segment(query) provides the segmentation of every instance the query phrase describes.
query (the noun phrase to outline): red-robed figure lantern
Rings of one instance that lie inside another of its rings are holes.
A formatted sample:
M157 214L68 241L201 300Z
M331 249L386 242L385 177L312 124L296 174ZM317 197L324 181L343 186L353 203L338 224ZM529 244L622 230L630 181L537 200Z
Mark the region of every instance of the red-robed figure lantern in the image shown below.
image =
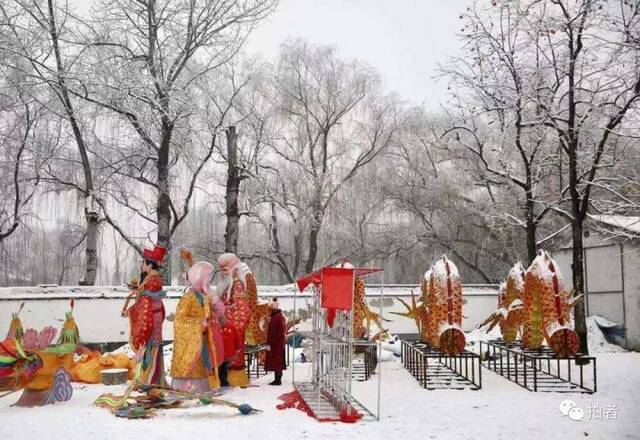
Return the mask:
M162 333L162 326L165 316L165 309L162 301L166 296L163 286L162 276L158 270L163 263L166 252L165 248L157 245L152 249L143 249L143 261L141 265L141 280L139 286L133 279L129 286L132 290L123 308L123 315L129 316L130 324L130 345L136 353L136 357L142 364L142 371L139 381L144 384L166 385L164 368L162 344L163 340ZM127 309L128 302L132 296L136 296L134 305Z
M228 369L227 379L230 386L246 386L250 383L246 372L244 350L245 352L245 337L251 321L252 316L249 298L257 297L257 291L255 281L249 267L233 254L227 253L219 256L217 262L220 275L217 290L218 296L223 302L225 306L225 324L222 329L222 334L225 351L225 358L224 373Z

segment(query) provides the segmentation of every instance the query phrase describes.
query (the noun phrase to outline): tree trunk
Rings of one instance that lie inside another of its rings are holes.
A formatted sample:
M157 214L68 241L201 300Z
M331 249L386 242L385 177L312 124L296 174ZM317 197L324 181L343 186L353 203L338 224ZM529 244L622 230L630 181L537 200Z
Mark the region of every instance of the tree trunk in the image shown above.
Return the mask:
M527 252L528 266L533 262L537 255L537 242L536 238L537 232L537 225L534 218L535 214L534 211L534 207L535 203L530 193L528 191L527 194L526 231L527 248Z
M308 244L309 242L309 251L307 260L305 266L305 272L310 273L313 271L317 256L318 248L318 244L317 242L323 218L323 213L322 208L319 202L314 203L314 211L310 228Z
M60 92L60 97L68 120L71 126L83 167L84 181L84 187L82 191L85 205L85 214L87 238L85 245L85 274L79 285L94 285L96 277L98 261L97 252L98 214L87 207L92 205L92 200L94 188L91 166L83 136L69 93L65 79L65 75L59 43L58 31L55 16L53 0L48 0L49 31L56 62L56 68L57 86Z
M582 233L583 229L582 219L577 219L572 222L572 236L573 240L572 259L572 263L573 283L576 295L583 293L587 294L584 289L584 274ZM574 310L575 324L575 329L580 341L580 352L586 355L588 352L586 318L585 308L586 296L576 303Z
M97 249L97 245L99 221L98 213L86 207L85 210L86 232L85 255L85 273L83 278L78 284L82 286L88 285L90 286L95 284L97 273L98 264Z
M115 285L122 283L121 274L121 255L120 257L121 247L118 241L117 237L114 233L113 239L114 237L114 249L116 257L114 264L114 269L112 274L111 283Z
M533 222L529 223L528 221L526 234L527 236L527 254L528 264L530 265L536 257L537 242L536 237L537 225Z
M157 166L158 178L157 185L158 191L157 206L156 210L157 214L157 244L166 248L167 252L164 264L163 276L165 284L171 284L171 216L171 211L169 191L169 149L171 134L171 128L163 128L162 141L158 154Z
M574 289L574 295L587 294L584 290L583 238L583 227L584 217L581 211L581 197L578 188L578 169L577 156L579 143L577 137L574 137L569 144L568 152L569 190L571 198L571 206L572 218L571 222L572 230L572 278ZM585 306L586 296L576 304L574 309L575 329L580 341L580 352L586 356L588 353L587 336Z
M299 231L297 223L294 223L294 235L293 239L294 249L293 270L292 272L293 276L299 275L300 267L302 256L302 251L303 245L302 247L303 240Z
M225 246L225 252L237 254L239 229L239 213L238 202L241 178L239 172L237 154L237 135L235 126L231 126L226 130L227 144L227 158L228 163L226 189L225 196L226 208L225 215L226 213Z
M317 250L318 252L317 240L319 233L319 227L312 226L310 230L309 237L309 252L307 260L305 266L305 271L307 274L312 272L314 268L316 257L317 259Z
M295 282L294 278L289 269L285 259L281 252L279 236L277 215L276 212L275 203L271 202L270 206L271 212L271 231L270 229L272 243L278 263L278 265L289 283L293 283Z
M578 56L582 47L581 40L574 45L573 34L569 40L570 61L568 75L568 96L567 135L568 170L569 176L569 189L571 200L572 224L572 237L573 241L572 252L572 276L575 295L584 294L584 274L582 233L583 223L586 213L582 214L582 203L588 203L588 200L582 201L578 186L578 156L580 145L579 133L576 128L577 108L575 75ZM574 307L575 329L580 341L580 352L585 355L588 353L585 309L584 304L587 298L583 298ZM591 5L587 3L587 9ZM578 38L582 38L580 33Z

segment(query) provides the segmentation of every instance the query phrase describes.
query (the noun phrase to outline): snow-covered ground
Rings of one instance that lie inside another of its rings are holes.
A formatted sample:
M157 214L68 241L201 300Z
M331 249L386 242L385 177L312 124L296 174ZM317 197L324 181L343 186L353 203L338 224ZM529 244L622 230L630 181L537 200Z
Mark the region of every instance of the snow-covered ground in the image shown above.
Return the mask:
M188 440L192 438L245 439L297 438L304 439L442 439L505 439L514 440L537 439L640 439L640 392L640 353L628 352L606 341L593 316L588 321L590 352L597 357L598 372L598 393L591 395L530 392L483 368L483 388L478 391L423 390L392 353L397 344L386 343L382 364L382 416L379 422L362 422L352 425L337 423L320 423L296 409L276 410L279 395L291 391L291 368L284 374L285 385L278 387L269 386L272 376L261 377L246 389L235 389L223 397L237 403L248 403L264 412L244 417L232 408L191 404L179 409L159 411L157 417L149 420L129 420L117 418L108 411L91 405L96 397L105 392L121 394L125 387L74 384L74 396L70 402L39 408L17 408L9 406L19 398L17 394L0 399L1 439L39 439L118 440L138 438ZM377 376L366 382L354 382L354 396L375 411L377 384ZM559 405L568 398L584 411L583 421L575 421L561 413ZM500 336L496 328L489 335L477 329L467 333L468 348L477 351L477 341L492 339ZM308 377L310 363L297 363L295 369L296 381ZM171 351L169 345L165 348L166 366L170 365ZM294 358L301 357L299 348Z
M276 410L277 396L291 390L290 369L285 377L287 383L281 387L268 386L271 376L263 377L253 383L258 387L233 390L224 397L239 403L248 403L265 412L244 417L232 408L193 405L178 409L160 411L157 417L149 420L129 420L117 418L106 410L92 406L94 399L103 392L122 393L124 386L83 385L74 383L74 395L71 401L51 406L30 409L9 407L18 397L14 395L0 399L1 434L3 439L76 439L80 440L149 438L178 440L195 438L234 439L308 438L355 439L513 439L575 439L588 437L598 439L640 439L640 419L637 412L640 407L640 353L598 353L598 393L592 395L574 394L534 393L527 391L488 371L483 370L483 389L479 391L427 391L421 388L397 360L382 363L382 419L378 422L363 422L354 424L320 423L295 409ZM584 409L584 419L576 422L560 413L560 403L568 398ZM376 380L358 384L359 391L373 390L378 385ZM303 365L297 364L295 377L300 377Z

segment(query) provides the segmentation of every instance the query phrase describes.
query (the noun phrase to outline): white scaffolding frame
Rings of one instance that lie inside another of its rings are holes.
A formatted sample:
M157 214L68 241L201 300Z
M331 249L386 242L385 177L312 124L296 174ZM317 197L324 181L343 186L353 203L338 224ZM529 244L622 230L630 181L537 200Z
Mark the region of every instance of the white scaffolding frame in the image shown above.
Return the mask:
M376 405L375 412L369 409L354 397L352 389L354 352L356 347L376 347L377 359L381 359L382 352L381 337L375 342L355 340L353 332L354 312L354 296L356 273L354 269L352 280L351 295L351 308L346 311L336 311L333 325L329 326L327 320L327 310L321 306L322 286L310 285L313 293L312 316L312 330L305 335L312 341L312 354L311 381L296 382L295 369L295 358L292 364L292 376L293 386L297 390L318 419L329 418L339 418L340 414L350 414L354 408L366 419L380 420L382 374L379 361L377 370ZM379 313L382 317L384 293L384 279L382 269L376 269L369 273L380 273ZM297 311L297 300L294 294L294 305L293 318L296 319Z

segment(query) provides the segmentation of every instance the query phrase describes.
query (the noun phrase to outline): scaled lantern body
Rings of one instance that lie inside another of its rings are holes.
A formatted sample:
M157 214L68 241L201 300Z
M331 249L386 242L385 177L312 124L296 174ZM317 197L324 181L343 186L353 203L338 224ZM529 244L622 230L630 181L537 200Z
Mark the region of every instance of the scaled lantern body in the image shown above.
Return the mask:
M366 337L368 333L368 327L366 330L364 326L366 304L365 299L366 292L365 283L363 279L359 277L354 277L354 293L353 306L354 310L353 323L353 337L356 339L362 339Z
M518 261L509 271L505 285L503 297L503 303L499 306L507 311L506 319L500 322L500 327L502 332L503 338L506 342L514 342L521 330L523 319L523 311L521 306L524 292L524 286L525 270Z
M433 267L430 281L429 304L429 316L430 344L449 355L456 355L464 351L465 337L461 328L462 314L462 286L458 270L454 263L443 256Z
M429 317L428 308L428 301L430 289L431 273L431 268L424 275L420 287L421 291L420 304L417 308L417 322L420 335L420 339L424 342L428 342Z
M556 262L545 251L541 251L527 271L525 278L524 299L524 329L523 342L526 347L534 349L541 347L545 339L553 351L560 357L569 357L578 352L579 342L577 335L573 329L573 321L571 315L571 309L575 303L572 293L566 289Z
M548 271L544 268L544 262L539 255L534 261L528 269L525 277L524 300L524 320L523 343L526 348L535 349L542 347L544 341L543 324L543 315L542 298L549 293L550 286L547 280Z

